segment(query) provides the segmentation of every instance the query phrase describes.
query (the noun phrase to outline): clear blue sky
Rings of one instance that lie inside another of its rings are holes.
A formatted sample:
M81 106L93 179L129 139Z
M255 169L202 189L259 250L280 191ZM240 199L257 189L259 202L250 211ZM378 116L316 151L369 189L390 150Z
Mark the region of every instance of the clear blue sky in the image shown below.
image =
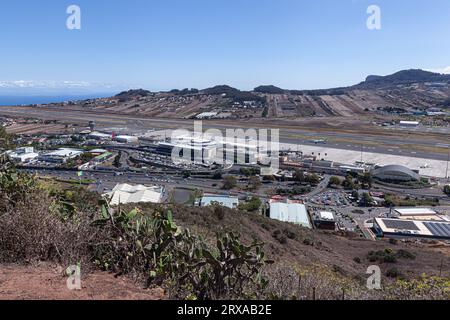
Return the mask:
M450 66L450 1L445 0L202 0L15 0L0 2L0 81L26 80L35 81L79 81L102 82L140 86L153 90L191 87L202 88L218 84L227 84L243 89L250 89L259 84L272 84L291 89L323 88L359 83L367 74L388 74L406 68L438 69ZM82 31L66 30L66 8L72 4L80 5L82 12ZM382 12L382 31L371 31L366 28L366 9L371 4L380 5Z

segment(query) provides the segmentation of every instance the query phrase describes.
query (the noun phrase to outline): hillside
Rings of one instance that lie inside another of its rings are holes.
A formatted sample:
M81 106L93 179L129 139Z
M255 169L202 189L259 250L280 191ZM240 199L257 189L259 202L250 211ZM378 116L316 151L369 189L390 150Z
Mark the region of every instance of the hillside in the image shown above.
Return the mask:
M363 240L355 234L343 234L332 232L313 231L253 214L219 207L200 208L168 205L145 205L110 208L98 201L98 197L82 188L62 189L57 183L41 182L25 175L3 172L0 177L0 263L10 276L0 275L4 283L11 283L10 277L18 276L12 283L22 283L24 287L12 287L9 294L16 294L13 290L30 290L20 278L25 269L35 270L31 263L53 263L64 266L81 263L84 274L111 283L112 278L96 273L101 270L134 279L138 286L161 287L166 290L165 297L183 299L194 294L200 299L243 298L243 292L250 297L290 299L294 294L298 299L311 299L311 290L315 287L316 299L340 299L344 290L347 299L409 298L449 299L447 290L450 266L448 246L434 242L426 244ZM369 291L365 288L367 266L378 264L383 272L384 291ZM228 268L231 279L209 278L223 268ZM413 291L422 282L433 283L432 289L418 292ZM257 274L263 275L264 285L250 282L241 282L242 279L256 279ZM410 288L399 289L399 279L404 279ZM207 277L209 281L203 282L198 277ZM302 287L298 287L300 274ZM128 283L123 288L130 288Z
M382 240L375 242L360 238L357 234L322 231L317 230L313 231L257 215L225 209L217 210L206 208L191 208L179 207L174 209L174 217L178 224L191 229L204 236L213 240L216 233L231 232L238 232L244 241L249 243L255 240L265 243L264 248L269 258L274 260L284 266L297 265L312 266L316 264L336 269L342 274L357 279L363 277L368 266L372 264L367 258L368 252L383 250L390 248L396 251L401 250L408 250L417 257L413 260L404 260L400 259L394 264L385 264L382 269L396 266L405 277L417 277L423 273L430 274L439 274L441 259L444 258L445 264L442 270L450 270L450 247L434 244L422 245L412 242L399 242L395 244ZM355 262L355 258L359 258L361 263Z
M132 114L147 117L189 119L193 119L206 112L216 114L210 117L221 119L283 118L292 119L306 117L359 117L381 115L386 115L386 110L397 110L404 113L412 113L426 110L430 108L448 108L450 99L450 75L444 75L421 70L405 70L386 76L370 75L364 81L353 86L347 87L313 90L287 90L271 85L258 86L252 91L244 91L225 85L220 85L200 90L196 89L175 89L168 92L152 92L142 89L123 92L114 97L101 99L77 101L66 104L50 104L59 107L122 114Z
M441 74L425 71L418 69L413 69L409 70L405 70L386 76L378 76L372 75L367 77L365 81L353 87L354 88L364 88L368 89L383 88L387 88L395 86L404 85L416 84L433 83L450 83L450 75Z

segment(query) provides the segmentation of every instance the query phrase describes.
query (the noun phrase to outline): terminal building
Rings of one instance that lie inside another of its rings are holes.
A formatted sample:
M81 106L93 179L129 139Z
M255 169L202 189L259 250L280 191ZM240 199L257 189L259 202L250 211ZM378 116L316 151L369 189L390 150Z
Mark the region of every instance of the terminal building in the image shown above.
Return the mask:
M227 163L227 161L234 163L245 164L256 164L258 157L258 148L256 144L249 140L243 141L236 141L233 139L220 139L192 136L181 136L171 140L171 142L160 142L157 147L156 151L161 154L168 156L172 155L173 151L178 152L177 156L179 160L192 161L198 163L210 164L215 163Z

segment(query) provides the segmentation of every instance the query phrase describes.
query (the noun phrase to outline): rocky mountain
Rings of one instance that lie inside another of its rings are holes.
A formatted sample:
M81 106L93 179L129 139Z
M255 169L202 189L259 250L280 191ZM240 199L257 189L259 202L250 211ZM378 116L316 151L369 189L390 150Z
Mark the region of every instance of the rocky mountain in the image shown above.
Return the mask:
M445 83L450 84L450 75L435 73L418 69L412 69L400 71L391 75L384 76L372 75L368 76L365 81L353 87L362 88L376 88L393 86L404 85L416 84L431 83Z

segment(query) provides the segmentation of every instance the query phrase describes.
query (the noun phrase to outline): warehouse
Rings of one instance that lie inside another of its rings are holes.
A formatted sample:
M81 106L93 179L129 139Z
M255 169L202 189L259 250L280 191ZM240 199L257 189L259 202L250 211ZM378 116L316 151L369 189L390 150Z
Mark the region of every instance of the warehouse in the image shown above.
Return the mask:
M73 159L83 154L83 151L74 149L66 148L61 148L59 149L39 156L38 160L43 162L58 163L66 163L68 160Z
M20 147L22 148L17 148L15 152L13 152L9 153L9 158L13 161L21 163L25 163L33 160L37 158L38 158L39 154L35 152L33 147Z
M399 125L402 127L415 127L419 126L420 122L414 121L400 121Z
M304 204L294 201L289 200L283 201L276 199L272 199L270 202L270 218L272 219L295 224L308 228L312 228L311 224L306 207Z
M450 222L423 221L413 220L390 219L378 218L374 218L374 231L379 237L404 238L424 238L429 239L450 240Z
M164 188L159 186L153 186L149 187L141 185L117 184L114 189L110 192L103 195L110 200L110 205L115 205L133 203L161 203L163 194Z
M431 209L427 208L402 208L400 209L394 209L394 213L399 219L406 220L430 221L450 221L450 218L444 214L442 216L435 211Z
M431 209L427 208L398 208L394 209L394 211L397 215L402 216L430 216L437 215L437 212Z
M315 215L314 224L318 229L329 230L333 230L333 232L336 228L336 222L333 212L328 212L322 211Z
M239 201L237 197L218 195L214 195L208 194L210 195L204 195L201 199L200 198L199 205L203 207L208 206L215 204L233 209L237 208L239 204Z

